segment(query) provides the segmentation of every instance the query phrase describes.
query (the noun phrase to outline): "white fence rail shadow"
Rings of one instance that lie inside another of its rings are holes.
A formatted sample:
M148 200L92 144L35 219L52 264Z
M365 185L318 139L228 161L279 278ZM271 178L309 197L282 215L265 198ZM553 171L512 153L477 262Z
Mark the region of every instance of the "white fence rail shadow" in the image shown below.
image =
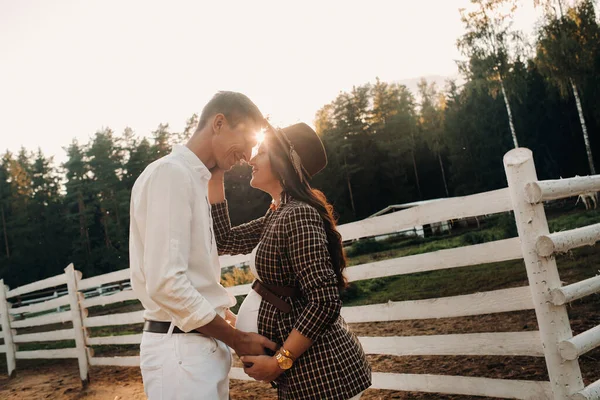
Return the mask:
M600 189L600 176L574 178L538 182L531 152L522 148L508 152L504 160L509 187L501 190L433 202L388 215L371 218L338 227L345 241L403 231L419 225L514 210L519 237L510 239L369 263L348 268L346 273L349 281L354 281L520 259L524 259L530 286L441 298L406 301L342 308L342 314L349 323L459 317L535 309L540 331L457 334L426 336L360 337L366 353L397 356L418 355L492 355L545 357L550 380L545 382L454 376L387 373L373 373L373 388L509 398L600 399L600 380L584 388L577 358L600 345L600 325L573 337L565 305L569 302L600 291L600 276L562 287L554 256L558 252L600 241L600 224L555 234L549 233L542 201L561 198ZM89 346L139 344L142 335L90 337L88 328L137 324L144 322L140 311L89 317L88 308L137 299L125 282L130 278L128 269L86 279L70 264L63 274L10 290L0 280L0 318L4 343L0 348L6 355L9 375L15 371L17 359L48 358L78 358L81 380L87 382L89 365L139 366L139 357L95 357ZM67 285L61 296L39 303L11 309L11 298L58 285ZM75 340L76 348L54 350L16 351L16 344L52 340ZM16 334L16 329L59 322L73 322L73 328L41 333ZM221 257L222 268L248 261L248 256ZM238 285L227 289L234 295L247 294L250 285ZM234 379L251 379L239 368L233 368L230 375ZM102 293L100 288L108 283L126 290ZM51 314L35 315L49 310L60 310ZM15 320L13 315L26 315L24 320ZM60 311L68 305L70 311Z

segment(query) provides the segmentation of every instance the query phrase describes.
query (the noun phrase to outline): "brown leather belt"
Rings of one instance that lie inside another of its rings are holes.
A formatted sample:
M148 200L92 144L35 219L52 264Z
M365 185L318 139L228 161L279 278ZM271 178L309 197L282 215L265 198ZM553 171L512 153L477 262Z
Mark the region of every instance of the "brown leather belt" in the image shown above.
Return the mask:
M171 323L169 322L158 321L146 320L143 326L143 331L155 333L160 333L164 334L168 333ZM176 326L174 326L173 332L174 334L187 333L180 329ZM193 330L188 333L197 334L201 334L198 332Z
M280 297L296 298L300 296L300 290L295 287L280 286L267 284L258 280L255 280L251 288L262 297L266 301L284 313L289 313L291 310L291 305Z

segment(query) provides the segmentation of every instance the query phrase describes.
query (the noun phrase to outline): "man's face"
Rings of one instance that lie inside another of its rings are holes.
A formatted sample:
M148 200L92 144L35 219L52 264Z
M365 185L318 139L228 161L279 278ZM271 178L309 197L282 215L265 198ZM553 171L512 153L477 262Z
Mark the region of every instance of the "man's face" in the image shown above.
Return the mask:
M213 137L213 149L218 168L224 170L229 170L236 164L243 160L250 160L252 149L257 143L257 132L261 129L254 121L249 118L243 119L234 127L230 124L222 114L218 114L215 118L216 131Z

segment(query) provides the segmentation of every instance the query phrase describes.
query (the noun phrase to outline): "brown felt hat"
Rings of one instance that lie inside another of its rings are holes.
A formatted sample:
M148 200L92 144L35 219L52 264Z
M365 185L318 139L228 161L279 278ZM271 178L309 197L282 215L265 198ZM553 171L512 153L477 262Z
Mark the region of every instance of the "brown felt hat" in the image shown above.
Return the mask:
M327 164L327 157L323 143L315 131L308 125L304 123L299 123L280 129L274 129L275 134L282 143L290 149L289 155L293 164L295 160L290 156L293 152L290 150L294 150L300 158L302 168L310 178L325 168Z

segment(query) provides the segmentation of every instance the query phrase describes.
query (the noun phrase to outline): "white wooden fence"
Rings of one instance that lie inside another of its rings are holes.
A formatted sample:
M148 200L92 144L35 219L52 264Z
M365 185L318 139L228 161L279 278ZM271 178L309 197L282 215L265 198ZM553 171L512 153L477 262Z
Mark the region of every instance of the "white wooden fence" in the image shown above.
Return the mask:
M593 244L600 239L600 224L550 235L542 201L568 197L584 192L600 190L600 176L584 177L538 182L531 152L521 148L510 151L504 159L509 188L426 204L389 215L372 218L338 227L345 241L396 232L418 225L514 210L519 237L476 245L369 263L347 268L347 278L351 281L453 268L518 259L524 259L530 286L526 286L450 297L342 308L342 314L349 323L457 317L535 309L540 331L527 332L481 333L424 336L360 337L366 353L400 356L411 355L493 355L545 357L550 380L546 382L454 376L387 373L373 373L373 388L523 399L600 399L600 380L584 388L577 358L600 344L600 325L573 337L565 305L569 302L600 291L600 275L562 288L554 255L576 247ZM88 317L87 308L136 299L131 289L108 296L86 298L81 292L108 284L129 279L129 270L124 270L85 279L70 264L63 274L10 290L0 280L0 313L4 343L0 348L6 355L9 375L15 371L15 359L52 358L78 358L82 382L87 382L89 365L139 366L139 357L95 357L89 345L140 344L141 334L120 336L90 337L87 327L127 325L143 322L142 311ZM10 300L18 295L66 284L68 290L66 295L37 304L11 309ZM74 339L76 348L54 350L16 351L16 345L22 343ZM74 328L34 334L16 334L15 329L49 324L72 321ZM249 256L221 257L222 266L227 267L247 260ZM39 316L32 315L69 304L71 310ZM234 295L247 294L250 284L227 288ZM233 368L230 375L234 379L251 379L239 368ZM31 315L22 320L14 320L13 315Z

